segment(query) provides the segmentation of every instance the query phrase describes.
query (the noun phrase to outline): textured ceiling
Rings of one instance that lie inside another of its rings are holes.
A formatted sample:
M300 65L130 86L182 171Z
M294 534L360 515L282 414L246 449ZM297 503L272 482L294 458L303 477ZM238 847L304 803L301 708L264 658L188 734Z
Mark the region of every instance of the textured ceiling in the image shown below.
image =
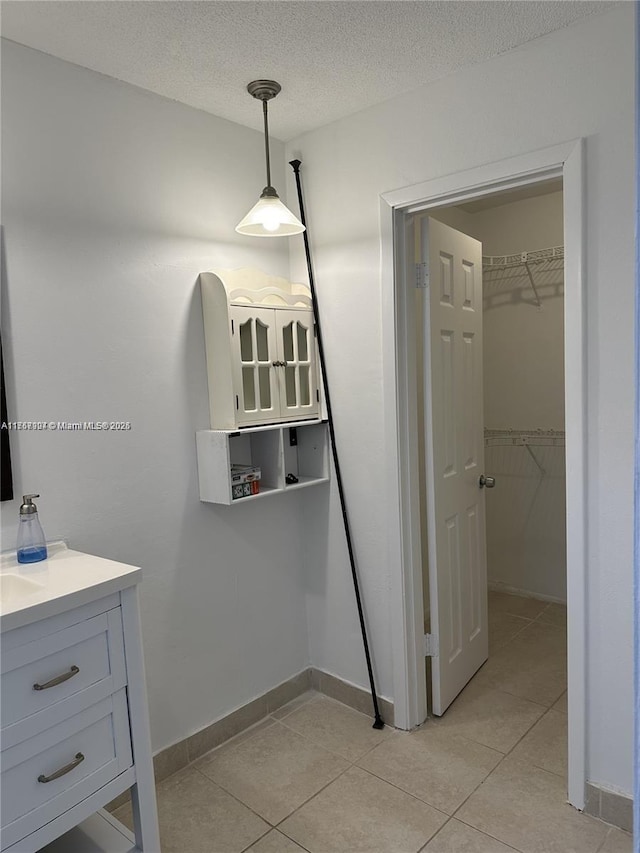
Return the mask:
M271 135L285 140L494 56L595 13L606 11L619 3L575 0L571 2L486 0L363 0L238 0L206 2L199 0L149 2L145 0L43 0L2 0L1 36L258 130L261 126L261 106L245 92L246 83L257 78L274 78L282 84L282 92L270 106Z

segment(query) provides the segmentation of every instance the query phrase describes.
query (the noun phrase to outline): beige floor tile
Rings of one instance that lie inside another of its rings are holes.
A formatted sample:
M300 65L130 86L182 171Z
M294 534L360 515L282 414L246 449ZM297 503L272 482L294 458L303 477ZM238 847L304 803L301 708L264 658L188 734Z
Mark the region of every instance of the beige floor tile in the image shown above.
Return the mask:
M266 696L262 696L239 708L229 714L222 719L216 721L190 736L187 740L187 746L189 761L193 762L211 750L224 744L228 739L243 733L247 729L266 717L268 713Z
M567 692L565 691L556 702L552 707L554 711L555 710L564 713L568 713L567 698Z
M364 715L333 700L325 698L320 698L306 704L283 720L283 724L328 750L340 755L352 764L391 734L391 729L377 730L372 728L371 718Z
M274 721L271 717L267 717L235 736L226 741L219 746L192 762L193 766L197 769L199 761L214 755L218 758L228 752L232 751L245 741L253 737L257 734L273 725Z
M543 621L557 626L566 628L567 622L567 609L566 605L555 603L549 603L539 616L539 621Z
M245 853L305 853L303 848L274 828L266 835L249 848Z
M312 853L417 853L446 820L446 815L356 767L352 767L286 820L281 827L284 832Z
M559 776L508 757L471 796L458 812L456 818L510 845L523 853L597 853L607 831L607 826L601 822L578 812L566 803L566 785Z
M561 776L566 782L567 774L567 715L559 711L549 710L536 724L513 750L512 757Z
M193 769L187 768L157 785L157 796L162 853L228 853L238 853L269 830L268 824L218 786ZM115 817L132 829L131 807L128 805L117 811Z
M280 720L288 716L309 702L321 697L321 694L314 690L309 690L271 713L271 717Z
M550 707L566 689L566 636L564 630L550 624L537 621L527 626L519 635L490 658L474 678L474 682Z
M488 622L489 632L489 653L492 654L511 640L524 628L529 625L532 620L506 613L499 610L495 611L490 610Z
M197 762L196 767L207 776L274 825L278 823L336 777L350 765L344 759L325 750L278 722L243 742L235 749L218 756L214 752Z
M527 700L491 689L472 681L460 694L442 717L433 719L433 724L442 727L448 732L455 733L503 753L509 752L545 712L545 708Z
M632 838L631 834L615 828L611 828L599 853L632 853Z
M535 619L547 606L548 602L542 601L536 599L490 590L488 594L488 605L490 613L500 612L531 619Z
M397 733L388 738L379 746L359 760L358 765L446 813L451 815L469 795L486 777L503 757L501 753L447 731L438 726L427 723L424 729L413 733Z
M513 848L502 843L452 818L423 849L422 853L512 853Z

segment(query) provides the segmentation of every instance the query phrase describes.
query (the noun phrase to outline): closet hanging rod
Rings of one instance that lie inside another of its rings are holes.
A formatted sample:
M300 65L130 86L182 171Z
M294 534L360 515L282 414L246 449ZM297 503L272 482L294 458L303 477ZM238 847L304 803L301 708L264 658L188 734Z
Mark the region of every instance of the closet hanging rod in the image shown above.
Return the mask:
M534 428L530 429L510 428L484 428L484 436L530 436L565 437L565 432L561 430Z
M534 251L500 256L483 256L483 274L501 270L514 269L520 267L524 268L535 297L537 307L541 310L542 304L531 267L550 261L564 260L564 246L559 246Z
M553 430L520 430L500 429L492 430L486 429L484 433L484 440L485 446L522 446L526 447L535 446L565 446L565 431Z

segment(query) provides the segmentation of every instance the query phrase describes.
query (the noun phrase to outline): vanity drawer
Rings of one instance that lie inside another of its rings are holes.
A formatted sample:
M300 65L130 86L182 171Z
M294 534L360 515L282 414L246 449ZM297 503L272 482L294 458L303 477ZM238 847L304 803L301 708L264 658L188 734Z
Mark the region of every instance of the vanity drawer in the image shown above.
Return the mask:
M126 689L122 689L112 696L32 738L2 752L2 785L0 793L1 803L2 834L0 848L4 849L75 805L102 787L132 765Z
M124 654L121 612L119 607L99 615L6 650L2 654L1 697L1 742L4 750L79 711L94 704L126 684L126 670Z

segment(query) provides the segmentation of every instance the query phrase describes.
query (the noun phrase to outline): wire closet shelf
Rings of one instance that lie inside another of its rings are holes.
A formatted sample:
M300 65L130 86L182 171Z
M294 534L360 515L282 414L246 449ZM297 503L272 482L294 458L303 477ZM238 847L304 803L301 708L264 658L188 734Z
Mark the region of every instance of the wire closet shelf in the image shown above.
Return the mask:
M539 309L542 305L538 286L547 282L549 273L558 272L563 273L564 267L564 246L556 246L533 251L499 256L482 256L484 284L499 283L513 275L526 274L535 296L536 304Z
M524 447L538 469L541 477L545 477L547 472L541 463L533 448L546 447L565 447L565 432L558 430L543 430L539 429L529 430L507 429L484 429L484 442L486 447L505 446L513 446Z

